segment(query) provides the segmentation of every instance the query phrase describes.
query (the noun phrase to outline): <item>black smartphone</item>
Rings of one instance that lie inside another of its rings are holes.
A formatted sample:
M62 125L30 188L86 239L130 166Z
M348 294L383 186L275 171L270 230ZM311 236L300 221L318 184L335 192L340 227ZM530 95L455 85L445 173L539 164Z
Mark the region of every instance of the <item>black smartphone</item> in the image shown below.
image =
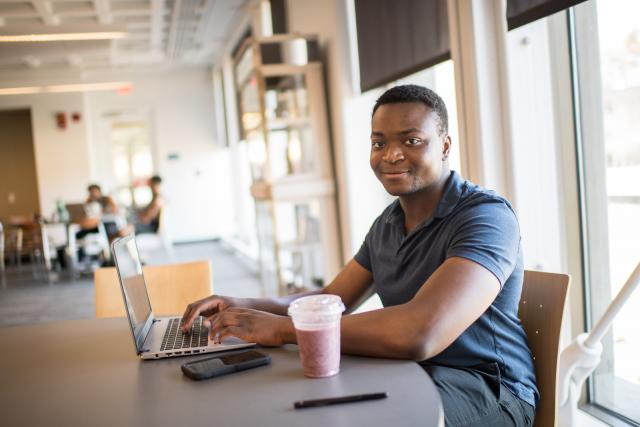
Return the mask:
M193 380L202 380L220 376L269 364L271 361L271 357L255 350L245 350L243 351L230 353L186 363L181 366L182 371L185 375Z

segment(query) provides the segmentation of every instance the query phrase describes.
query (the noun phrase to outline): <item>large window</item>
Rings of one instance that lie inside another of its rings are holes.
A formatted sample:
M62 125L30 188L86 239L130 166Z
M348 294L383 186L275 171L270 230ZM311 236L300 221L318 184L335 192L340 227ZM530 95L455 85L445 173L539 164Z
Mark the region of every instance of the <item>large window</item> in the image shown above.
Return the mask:
M579 127L578 150L580 179L582 186L583 246L587 292L587 322L591 327L601 315L640 259L640 112L640 3L636 0L599 1L591 0L573 9L574 58L573 75L576 82ZM640 423L640 363L640 336L637 331L640 323L640 293L635 293L617 318L609 335L605 338L603 360L590 381L589 400L593 405L620 418Z

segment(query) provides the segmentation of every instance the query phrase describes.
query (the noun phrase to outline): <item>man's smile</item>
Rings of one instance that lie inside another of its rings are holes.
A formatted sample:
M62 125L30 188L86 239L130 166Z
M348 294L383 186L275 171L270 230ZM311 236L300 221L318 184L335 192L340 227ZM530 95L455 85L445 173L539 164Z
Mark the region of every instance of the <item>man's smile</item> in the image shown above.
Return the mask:
M394 178L402 177L410 172L407 170L401 170L395 171L397 170L393 170L391 171L381 171L381 174L387 177Z

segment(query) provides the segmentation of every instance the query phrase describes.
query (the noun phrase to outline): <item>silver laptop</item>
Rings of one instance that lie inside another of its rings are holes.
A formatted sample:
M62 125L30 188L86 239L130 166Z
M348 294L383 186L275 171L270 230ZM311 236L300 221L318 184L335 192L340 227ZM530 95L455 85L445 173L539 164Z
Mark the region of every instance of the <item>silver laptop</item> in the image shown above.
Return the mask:
M194 323L189 333L182 334L180 317L154 317L149 299L134 234L114 240L111 247L119 278L128 317L137 354L143 359L154 359L223 351L256 345L233 337L226 339L220 344L215 344L209 338L209 329L202 324L203 317L199 317Z

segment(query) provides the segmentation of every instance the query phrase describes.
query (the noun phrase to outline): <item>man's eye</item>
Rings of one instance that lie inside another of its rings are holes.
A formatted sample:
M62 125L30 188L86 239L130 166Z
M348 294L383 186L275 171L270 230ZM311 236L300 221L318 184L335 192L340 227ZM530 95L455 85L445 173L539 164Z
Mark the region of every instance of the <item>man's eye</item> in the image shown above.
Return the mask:
M408 144L411 145L417 145L421 143L423 141L419 138L409 138L407 141Z
M384 142L380 141L372 141L371 143L372 147L378 149L383 147L384 146Z

